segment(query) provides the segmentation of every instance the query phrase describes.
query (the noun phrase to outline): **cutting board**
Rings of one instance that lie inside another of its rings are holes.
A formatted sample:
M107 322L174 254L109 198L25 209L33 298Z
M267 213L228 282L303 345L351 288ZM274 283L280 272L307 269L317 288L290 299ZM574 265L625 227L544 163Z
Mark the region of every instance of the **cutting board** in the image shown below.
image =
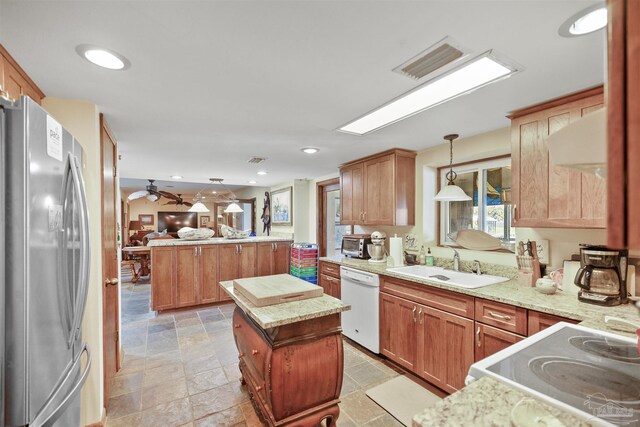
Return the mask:
M250 301L254 306L260 307L313 298L323 296L323 288L287 274L276 275L239 279L234 280L234 291L238 292Z

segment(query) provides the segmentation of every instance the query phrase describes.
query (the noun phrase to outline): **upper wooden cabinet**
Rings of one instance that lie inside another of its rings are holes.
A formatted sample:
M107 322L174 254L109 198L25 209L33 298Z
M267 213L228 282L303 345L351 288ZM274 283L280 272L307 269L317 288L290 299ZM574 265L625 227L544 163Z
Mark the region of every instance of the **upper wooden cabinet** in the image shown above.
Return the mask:
M341 224L350 225L415 225L415 152L398 149L394 149L345 164L340 169L341 207Z
M580 120L583 116L604 106L603 86L600 86L513 112L509 117L511 122L512 160L512 225L518 227L606 228L606 181L591 174L555 166L549 156L547 137L570 123Z
M22 69L5 49L0 44L0 94L10 98L16 100L23 95L29 96L35 101L40 104L45 95Z

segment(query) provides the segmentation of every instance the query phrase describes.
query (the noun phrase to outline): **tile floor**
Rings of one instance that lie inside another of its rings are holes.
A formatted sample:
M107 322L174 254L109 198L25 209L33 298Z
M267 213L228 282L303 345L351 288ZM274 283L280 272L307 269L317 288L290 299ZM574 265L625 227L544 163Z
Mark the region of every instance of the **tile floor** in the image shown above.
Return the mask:
M122 342L124 354L122 368L114 379L107 414L107 426L151 426L155 427L200 426L262 426L239 379L238 359L230 321L234 305L230 304L210 308L157 315L149 310L150 296L150 284L142 280L135 285L124 282L129 278L123 274L122 299ZM341 411L337 426L402 426L392 416L365 395L366 390L400 374L380 360L344 341L344 359L345 371L340 405Z

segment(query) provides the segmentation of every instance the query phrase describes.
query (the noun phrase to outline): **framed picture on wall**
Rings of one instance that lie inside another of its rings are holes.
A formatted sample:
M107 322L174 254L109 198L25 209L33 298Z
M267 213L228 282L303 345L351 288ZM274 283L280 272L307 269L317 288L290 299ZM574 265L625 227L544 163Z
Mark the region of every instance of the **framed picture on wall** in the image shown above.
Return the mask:
M142 226L150 226L154 225L154 215L152 214L139 214L139 220Z
M272 220L271 218L272 225L292 225L292 216L293 212L292 201L292 187L287 187L282 189L271 192L271 212Z
M210 216L202 216L201 214L200 219L200 227L208 227L209 225L210 220Z

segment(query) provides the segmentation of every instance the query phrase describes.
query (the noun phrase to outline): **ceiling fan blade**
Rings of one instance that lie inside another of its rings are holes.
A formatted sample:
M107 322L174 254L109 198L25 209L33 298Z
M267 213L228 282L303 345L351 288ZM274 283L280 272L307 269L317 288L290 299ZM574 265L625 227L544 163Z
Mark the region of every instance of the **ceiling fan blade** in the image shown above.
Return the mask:
M170 201L170 202L163 204L166 205L177 205L177 202L175 201Z
M128 200L135 200L149 195L150 194L149 192L145 190L140 190L142 191L137 191L133 193L128 196Z
M191 207L193 206L193 203L187 202L183 202L182 204L186 206Z
M177 200L179 199L179 197L169 192L165 191L158 191L158 193L165 197L170 199Z

